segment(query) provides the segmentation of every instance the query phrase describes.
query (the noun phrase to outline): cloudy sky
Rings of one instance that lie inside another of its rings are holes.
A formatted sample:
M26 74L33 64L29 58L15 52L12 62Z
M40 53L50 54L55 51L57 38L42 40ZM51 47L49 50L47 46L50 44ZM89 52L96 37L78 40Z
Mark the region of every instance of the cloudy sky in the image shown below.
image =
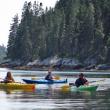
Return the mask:
M22 11L23 5L25 1L32 1L32 4L35 0L2 0L0 2L0 45L4 44L5 46L7 45L8 37L9 33L10 25L12 22L12 18L18 13L20 17ZM54 7L55 4L57 0L36 0L36 2L37 1L42 2L44 7L46 6L50 7L48 6Z

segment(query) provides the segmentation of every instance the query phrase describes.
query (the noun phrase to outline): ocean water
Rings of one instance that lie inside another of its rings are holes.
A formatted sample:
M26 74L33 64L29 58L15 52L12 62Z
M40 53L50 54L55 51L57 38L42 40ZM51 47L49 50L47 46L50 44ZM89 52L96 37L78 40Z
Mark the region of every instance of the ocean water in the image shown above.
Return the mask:
M101 72L97 71L99 72L84 72L89 82L90 81L97 81L93 83L90 84L96 85L95 84L99 85L97 91L90 92L84 91L86 92L80 92L62 91L60 88L66 84L54 84L50 85L42 84L36 84L36 87L34 91L24 90L8 90L0 89L0 109L3 110L110 110L110 73L105 71ZM44 78L47 72L48 71L33 71L15 70L11 70L4 68L0 68L0 78L2 78L1 80L4 78L7 72L7 71L11 71L14 77L14 79L18 82L20 82L25 83L21 80L24 78L29 79L33 79L31 78L37 79ZM54 75L60 76L61 79L65 79L66 78L68 79L68 83L74 82L76 79L79 72L77 71L70 72L68 71L61 72L59 71L54 71L53 74Z

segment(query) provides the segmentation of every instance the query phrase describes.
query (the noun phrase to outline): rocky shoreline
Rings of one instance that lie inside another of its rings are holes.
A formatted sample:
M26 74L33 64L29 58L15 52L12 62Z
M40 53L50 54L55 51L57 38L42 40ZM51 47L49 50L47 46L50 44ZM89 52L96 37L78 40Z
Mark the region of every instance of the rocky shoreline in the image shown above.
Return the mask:
M76 59L63 58L51 57L52 58L48 58L44 60L42 60L42 61L38 59L32 62L26 63L28 64L23 64L19 61L11 61L5 62L0 64L0 67L5 68L9 68L19 70L48 70L48 68L53 68L51 69L61 71L66 70L72 71L75 70L86 71L90 70L89 71L106 70L110 70L110 65L108 64L97 64L94 62L90 62L89 60L88 64L81 63Z

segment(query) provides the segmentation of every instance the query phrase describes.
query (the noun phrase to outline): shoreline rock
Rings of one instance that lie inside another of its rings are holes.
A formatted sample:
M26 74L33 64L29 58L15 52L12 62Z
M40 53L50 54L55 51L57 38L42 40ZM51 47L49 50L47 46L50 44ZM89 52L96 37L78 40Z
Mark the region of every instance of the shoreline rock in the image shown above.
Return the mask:
M59 71L68 70L84 70L86 71L91 70L89 71L94 70L110 70L110 65L108 64L103 64L97 65L92 62L92 65L91 63L87 65L84 64L79 62L79 60L74 58L59 58L57 56L51 57L50 57L46 59L42 60L40 60L38 59L32 62L30 62L25 65L21 64L23 63L17 60L18 61L11 61L5 62L1 64L0 63L0 67L7 68L23 70L48 70L49 68L53 68L53 70L61 70Z

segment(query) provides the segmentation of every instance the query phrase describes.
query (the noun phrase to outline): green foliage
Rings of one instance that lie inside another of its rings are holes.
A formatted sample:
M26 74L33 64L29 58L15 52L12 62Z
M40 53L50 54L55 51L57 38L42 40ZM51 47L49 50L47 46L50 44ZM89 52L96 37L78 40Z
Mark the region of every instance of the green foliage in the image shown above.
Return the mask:
M13 24L11 24L9 38L7 48L7 58L11 59L12 57L12 59L16 58L16 48L17 50L16 45L16 41L18 26L18 15L15 15L13 19Z
M42 8L42 3L38 3L34 2L33 4L30 2L25 2L23 8L22 17L19 23L18 22L18 18L16 15L14 18L13 23L11 26L8 45L8 50L7 57L12 59L13 60L19 59L25 63L32 61L38 58L43 59L48 57L55 56L73 58L73 57L78 59L82 62L83 62L88 58L96 58L98 59L98 63L103 62L109 62L110 44L110 14L110 10L109 6L110 2L109 0L58 0L54 8L52 8L44 10Z
M2 47L0 44L0 62L1 64L4 60L6 56L6 46L5 48L2 44Z

